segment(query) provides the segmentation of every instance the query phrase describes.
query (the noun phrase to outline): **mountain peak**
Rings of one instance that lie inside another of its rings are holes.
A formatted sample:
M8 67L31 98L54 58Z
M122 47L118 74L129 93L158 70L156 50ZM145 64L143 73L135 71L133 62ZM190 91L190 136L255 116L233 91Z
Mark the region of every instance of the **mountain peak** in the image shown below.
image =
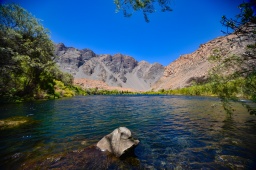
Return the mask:
M119 88L126 88L145 91L146 90L150 90L152 85L162 76L164 69L163 65L152 65L147 62L142 62L146 66L143 66L136 61L133 57L119 53L114 55L105 54L101 55L97 55L92 51L88 49L79 50L71 47L67 47L62 43L56 45L56 55L58 55L57 63L62 71L67 72L73 75L77 79L86 79L86 83L90 80L95 80L103 82L110 86L115 86Z

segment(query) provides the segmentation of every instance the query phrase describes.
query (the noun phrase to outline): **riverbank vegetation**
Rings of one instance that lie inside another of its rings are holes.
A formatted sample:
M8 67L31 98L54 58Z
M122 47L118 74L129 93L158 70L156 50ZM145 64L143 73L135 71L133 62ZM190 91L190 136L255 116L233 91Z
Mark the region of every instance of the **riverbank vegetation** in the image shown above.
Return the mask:
M247 85L249 80L243 77L242 77L235 79L220 83L221 82L211 82L203 84L198 84L188 87L178 89L174 89L166 90L162 89L156 92L155 93L156 94L178 95L182 95L203 96L210 96L227 97L230 99L245 98L243 99L255 100L255 94L248 91L247 90ZM250 77L250 85L256 85L256 77L255 75L252 77ZM151 94L155 94L152 91Z
M31 14L19 6L14 4L0 5L0 80L0 92L1 102L11 102L46 98L50 98L57 95L59 91L56 91L56 87L60 86L60 81L66 86L71 86L72 84L73 77L67 73L63 73L59 70L54 61L55 57L54 52L54 46L48 35L49 31L40 24L40 20L37 19ZM67 90L63 96L69 96L74 94Z

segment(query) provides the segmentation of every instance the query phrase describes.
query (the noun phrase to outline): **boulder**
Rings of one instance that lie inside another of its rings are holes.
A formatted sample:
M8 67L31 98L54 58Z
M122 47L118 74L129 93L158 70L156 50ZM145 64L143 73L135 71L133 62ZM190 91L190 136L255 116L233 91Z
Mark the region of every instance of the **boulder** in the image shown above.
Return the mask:
M113 132L105 136L97 143L97 147L101 149L103 151L107 151L113 153L116 157L120 157L121 156L125 153L134 148L139 142L139 140L134 140L132 137L131 132L128 128L124 127L120 127L116 129Z

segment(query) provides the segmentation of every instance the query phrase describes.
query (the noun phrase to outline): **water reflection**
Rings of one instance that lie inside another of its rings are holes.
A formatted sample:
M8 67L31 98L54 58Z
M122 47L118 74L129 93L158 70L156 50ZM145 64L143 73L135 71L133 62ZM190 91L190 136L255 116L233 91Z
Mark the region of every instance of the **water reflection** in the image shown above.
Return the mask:
M248 113L247 109L238 103L232 103L234 112L231 116L226 114L219 100L215 98L175 96L89 96L85 97L78 97L60 100L28 103L14 105L0 106L1 112L1 119L11 116L29 116L38 122L18 129L12 129L1 131L1 140L0 144L1 162L0 168L9 169L20 168L22 164L27 163L25 168L29 169L43 163L45 167L61 168L76 167L82 166L82 161L78 161L86 159L89 166L96 166L98 161L106 162L106 165L101 165L106 169L130 168L137 169L199 169L203 168L216 169L254 169L256 160L256 148L255 144L256 138L256 117ZM136 157L131 157L124 160L119 160L115 159L109 155L101 155L91 147L93 145L105 135L111 132L119 126L127 126L141 142L135 150ZM93 157L89 158L87 152L95 156L93 161ZM87 165L85 160L83 166Z

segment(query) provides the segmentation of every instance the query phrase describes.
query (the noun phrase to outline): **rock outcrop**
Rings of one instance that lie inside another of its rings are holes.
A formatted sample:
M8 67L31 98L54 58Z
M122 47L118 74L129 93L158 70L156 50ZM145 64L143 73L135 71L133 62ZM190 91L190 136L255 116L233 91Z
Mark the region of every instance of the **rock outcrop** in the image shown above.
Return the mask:
M57 56L56 61L62 71L67 72L73 75L75 75L78 70L78 68L84 64L84 63L92 58L97 57L97 55L92 51L88 49L79 50L72 47L67 47L62 43L60 43L55 45L55 53L58 57Z
M155 90L164 89L175 89L190 86L193 80L197 80L202 81L206 80L208 75L209 70L215 66L215 63L208 61L209 57L213 54L215 50L219 51L223 57L234 55L240 56L246 51L247 45L256 43L256 38L254 34L245 36L233 34L230 35L219 37L215 39L204 44L201 44L198 50L190 54L186 54L181 56L176 60L169 65L165 67L164 75L155 83L153 87Z
M75 79L79 79L96 80L101 81L105 83L109 86L134 89L140 91L146 91L151 89L155 82L157 82L162 75L164 71L164 67L160 64L156 63L152 64L144 61L138 62L132 57L120 54L113 55L97 55L92 51L88 49L79 50L71 47L66 47L63 43L55 45L55 53L58 57L56 61L62 71L70 73L74 76Z
M138 145L139 141L138 140L134 140L132 137L131 131L128 128L124 127L120 127L116 129L111 133L102 138L97 144L97 147L101 149L103 151L107 151L114 154L115 156L119 157L123 155L123 154L127 152L135 146Z

